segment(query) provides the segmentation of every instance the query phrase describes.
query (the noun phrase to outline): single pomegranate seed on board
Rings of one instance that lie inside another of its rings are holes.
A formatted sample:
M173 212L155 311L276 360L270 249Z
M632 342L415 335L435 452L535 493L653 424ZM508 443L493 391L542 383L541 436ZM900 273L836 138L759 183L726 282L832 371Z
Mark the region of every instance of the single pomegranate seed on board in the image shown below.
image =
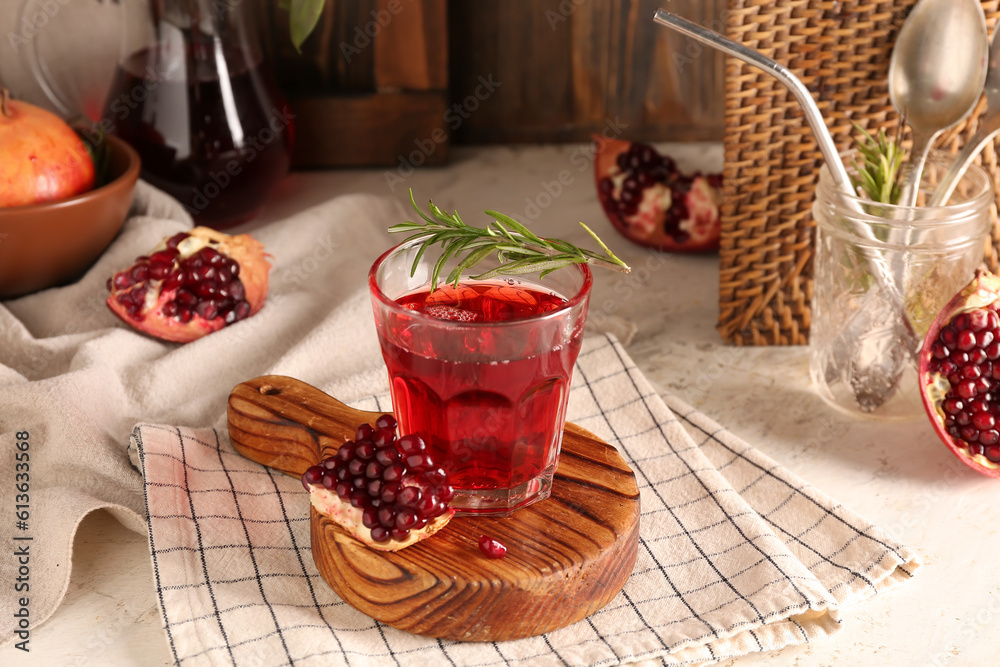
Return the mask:
M504 558L507 552L507 548L500 542L486 535L482 535L479 539L478 544L480 551L488 557L492 559L497 559Z

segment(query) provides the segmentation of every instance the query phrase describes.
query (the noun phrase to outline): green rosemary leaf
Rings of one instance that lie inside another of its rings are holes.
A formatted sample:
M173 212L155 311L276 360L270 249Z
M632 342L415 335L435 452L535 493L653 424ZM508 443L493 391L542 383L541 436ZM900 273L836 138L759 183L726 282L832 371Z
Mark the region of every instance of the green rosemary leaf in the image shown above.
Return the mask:
M484 279L502 275L518 275L537 272L547 274L554 270L572 264L586 263L623 272L631 271L627 264L614 255L592 230L583 225L585 229L604 251L605 255L589 250L579 248L564 240L541 238L513 218L492 210L485 213L493 219L485 228L471 227L462 220L457 211L449 214L429 201L427 208L429 215L417 206L411 189L409 194L411 203L424 222L408 221L389 227L391 233L407 233L406 241L420 244L410 274L415 275L416 269L427 248L438 244L443 248L432 269L432 289L436 288L446 265L453 258L457 259L457 266L449 271L447 281L457 283L464 273L494 253L501 265L473 278Z
M510 217L493 210L487 210L485 213L500 222L509 227L526 238L531 242L541 244L543 241L523 225Z
M457 286L463 272L477 265L492 253L491 247L483 247L468 254L452 271L448 277L447 282Z
M867 195L873 202L895 204L898 200L901 185L899 181L903 159L903 154L897 137L891 140L887 137L884 128L879 130L878 135L874 136L855 122L854 126L861 136L855 138L857 154L862 158L861 162L854 158L852 165L857 173L852 180L854 187Z

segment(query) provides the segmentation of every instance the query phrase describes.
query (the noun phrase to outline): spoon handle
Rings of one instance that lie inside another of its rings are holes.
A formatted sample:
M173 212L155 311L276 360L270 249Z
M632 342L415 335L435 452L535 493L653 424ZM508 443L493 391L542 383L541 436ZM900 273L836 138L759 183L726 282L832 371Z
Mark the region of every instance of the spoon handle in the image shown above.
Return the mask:
M988 123L980 126L974 136L963 148L951 165L934 192L929 202L929 206L941 206L946 205L971 163L1000 130L1000 115L992 117Z
M916 205L922 173L933 142L940 132L924 133L914 130L911 151L910 168L904 181L898 203L899 206L912 207Z

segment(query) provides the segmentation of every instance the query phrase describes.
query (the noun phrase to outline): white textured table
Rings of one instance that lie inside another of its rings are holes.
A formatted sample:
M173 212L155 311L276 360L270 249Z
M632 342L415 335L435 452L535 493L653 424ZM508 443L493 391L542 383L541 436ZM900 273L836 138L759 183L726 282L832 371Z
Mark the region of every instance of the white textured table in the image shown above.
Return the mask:
M805 348L736 348L723 345L717 333L717 256L669 256L643 250L617 237L599 211L590 169L581 146L466 149L455 151L449 168L416 171L390 193L384 170L300 173L289 177L256 224L276 220L339 194L362 191L405 198L408 186L414 188L418 201L432 198L445 209L457 208L468 221L479 209L494 208L529 222L532 201L543 213L532 225L543 233L584 241L574 228L578 219L591 224L636 270L630 277L602 273L592 296L591 317L614 312L639 326L628 351L658 391L679 395L799 475L881 525L925 556L926 565L912 582L844 613L844 629L838 636L820 643L724 663L741 667L764 665L995 665L1000 623L1000 502L1000 483L966 471L940 444L925 420L893 425L854 421L827 408L810 389ZM71 585L65 601L51 620L33 631L29 660L11 650L0 651L2 665L158 665L171 663L156 604L146 538L126 530L103 511L86 519L77 536ZM720 145L667 146L684 168L719 169L722 161ZM551 197L562 174L561 192Z

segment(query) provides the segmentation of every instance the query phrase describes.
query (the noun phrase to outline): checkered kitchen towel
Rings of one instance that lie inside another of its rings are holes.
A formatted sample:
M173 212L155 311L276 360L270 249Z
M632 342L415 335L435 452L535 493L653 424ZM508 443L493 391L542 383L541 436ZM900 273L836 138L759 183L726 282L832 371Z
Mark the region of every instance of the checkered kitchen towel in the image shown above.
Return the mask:
M132 445L144 477L153 566L167 638L178 665L302 666L367 665L609 665L648 660L652 664L699 664L805 642L837 632L840 609L909 578L920 564L915 555L875 526L813 488L679 400L658 397L613 337L587 339L578 361L570 401L570 419L618 447L635 472L641 492L640 550L636 567L623 591L606 607L585 620L538 638L492 643L460 643L412 635L378 623L345 604L323 583L310 557L308 498L298 481L248 461L233 451L223 432L141 424L134 431ZM390 405L385 393L356 406L381 411Z

